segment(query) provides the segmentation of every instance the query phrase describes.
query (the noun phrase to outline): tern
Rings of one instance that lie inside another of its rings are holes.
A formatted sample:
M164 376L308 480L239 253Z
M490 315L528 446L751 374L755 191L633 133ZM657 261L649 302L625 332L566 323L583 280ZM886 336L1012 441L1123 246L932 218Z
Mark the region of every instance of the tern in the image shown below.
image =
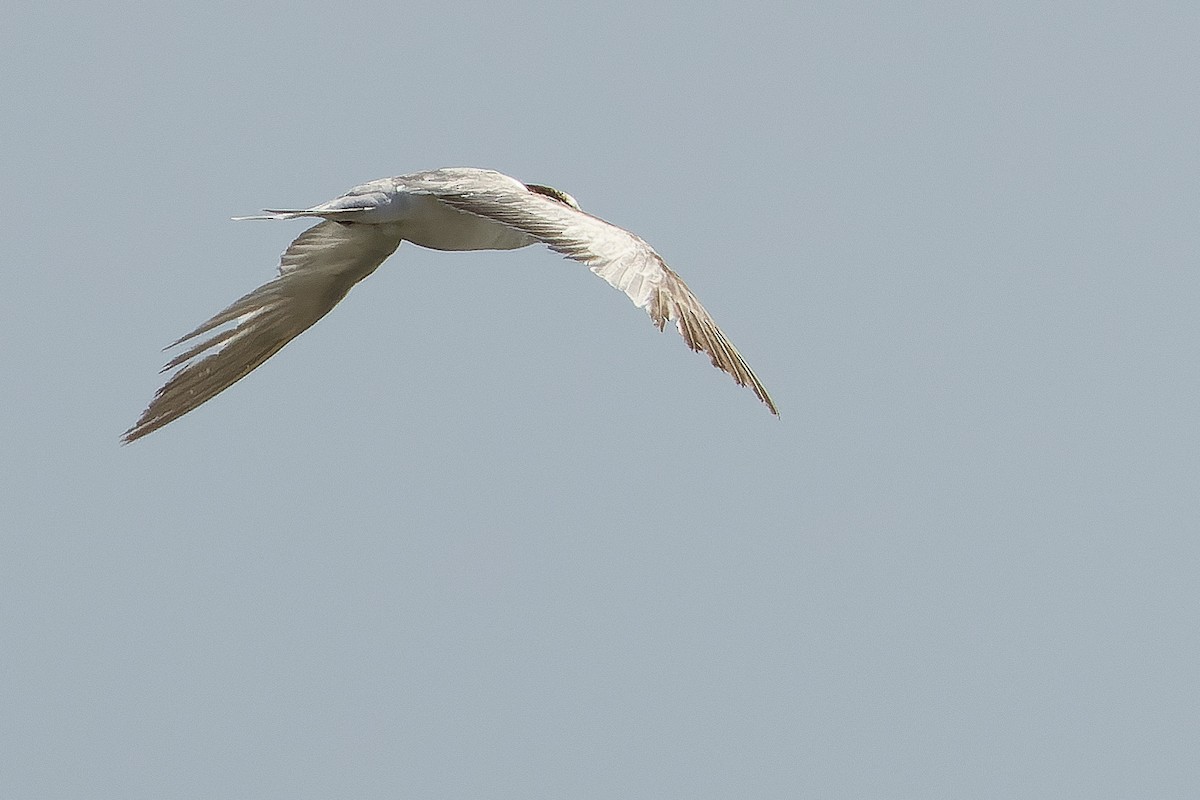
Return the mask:
M548 186L524 183L495 171L472 168L445 168L367 182L330 201L307 209L266 209L264 214L233 219L321 218L320 222L300 234L283 253L276 278L249 293L167 347L171 349L209 332L219 331L175 356L163 368L163 372L182 367L161 387L136 423L121 436L125 444L138 439L190 412L251 372L326 314L359 282L376 270L405 240L426 248L450 251L515 249L539 243L583 265L628 296L637 307L644 308L660 331L672 319L689 348L708 354L713 365L729 374L739 385L749 387L776 417L779 412L764 386L682 280L641 237L583 211L572 196Z

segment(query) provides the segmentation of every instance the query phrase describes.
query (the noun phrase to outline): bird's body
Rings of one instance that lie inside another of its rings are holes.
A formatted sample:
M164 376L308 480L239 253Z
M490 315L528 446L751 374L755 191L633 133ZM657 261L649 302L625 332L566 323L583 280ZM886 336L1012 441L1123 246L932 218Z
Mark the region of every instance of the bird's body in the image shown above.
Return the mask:
M357 186L338 198L310 209L269 211L261 215L234 218L239 220L288 219L303 217L319 217L339 222L359 224L398 224L397 232L401 239L426 248L445 251L514 249L535 243L537 239L511 227L477 215L457 210L427 192L425 176L451 174L457 172L485 172L481 170L465 170L460 168L377 180ZM491 173L489 179L499 188L528 193L526 186L498 173Z
M133 441L187 413L246 375L333 308L355 284L375 270L404 240L435 250L515 249L539 242L583 264L628 295L638 307L646 308L660 330L668 319L677 321L681 335L692 349L706 351L714 365L730 373L738 384L750 386L773 413L778 413L765 389L686 286L649 245L633 234L582 211L571 196L550 187L523 183L494 171L469 168L449 168L378 180L355 187L337 199L308 209L267 211L264 215L236 219L286 219L314 216L323 220L300 235L282 255L278 278L251 292L170 346L225 326L230 326L173 358L163 371L183 366L159 391L137 423L122 436L125 442Z

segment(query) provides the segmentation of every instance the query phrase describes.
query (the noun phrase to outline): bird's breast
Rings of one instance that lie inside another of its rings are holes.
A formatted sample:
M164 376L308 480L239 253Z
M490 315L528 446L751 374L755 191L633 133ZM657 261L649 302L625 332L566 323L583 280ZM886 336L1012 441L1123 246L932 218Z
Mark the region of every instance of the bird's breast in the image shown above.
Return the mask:
M532 237L506 225L453 208L432 197L408 195L405 212L400 219L403 239L427 248L452 251L458 250L513 249L533 244L536 240Z

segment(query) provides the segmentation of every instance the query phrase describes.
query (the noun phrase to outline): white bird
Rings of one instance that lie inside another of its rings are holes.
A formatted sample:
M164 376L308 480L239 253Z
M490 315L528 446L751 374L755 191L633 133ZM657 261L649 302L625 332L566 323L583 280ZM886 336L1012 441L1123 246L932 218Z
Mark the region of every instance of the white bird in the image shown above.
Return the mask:
M560 254L584 264L646 311L660 330L673 319L689 348L709 354L713 365L729 373L740 386L749 386L774 415L779 413L765 388L682 280L642 238L581 210L572 196L547 186L523 183L497 172L472 168L446 168L368 182L327 203L301 210L267 210L264 215L234 219L288 219L313 216L323 220L297 237L282 255L278 277L238 300L166 349L226 325L230 326L172 358L161 371L183 367L162 386L135 425L122 435L126 444L147 435L201 405L252 371L327 313L361 280L371 274L404 240L436 250L514 249L541 242Z

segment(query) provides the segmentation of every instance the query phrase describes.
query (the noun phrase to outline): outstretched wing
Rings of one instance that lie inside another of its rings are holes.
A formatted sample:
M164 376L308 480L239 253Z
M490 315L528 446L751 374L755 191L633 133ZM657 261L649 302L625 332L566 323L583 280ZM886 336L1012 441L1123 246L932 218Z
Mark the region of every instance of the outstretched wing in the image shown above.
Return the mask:
M627 295L637 307L644 308L661 331L668 320L674 320L683 339L692 350L706 352L714 366L730 374L739 385L749 387L774 415L779 412L762 383L683 281L643 239L584 211L557 196L560 192L540 186L528 187L502 174L476 170L439 170L396 179L405 189L431 194L450 206L510 226L540 240L555 251L581 263Z
M282 255L278 277L248 294L169 346L173 347L225 325L233 324L174 357L163 367L163 372L182 366L156 394L135 425L123 434L122 439L127 444L165 425L192 410L244 377L331 310L347 293L353 285L373 272L399 245L401 238L396 225L362 225L323 221L301 234Z

